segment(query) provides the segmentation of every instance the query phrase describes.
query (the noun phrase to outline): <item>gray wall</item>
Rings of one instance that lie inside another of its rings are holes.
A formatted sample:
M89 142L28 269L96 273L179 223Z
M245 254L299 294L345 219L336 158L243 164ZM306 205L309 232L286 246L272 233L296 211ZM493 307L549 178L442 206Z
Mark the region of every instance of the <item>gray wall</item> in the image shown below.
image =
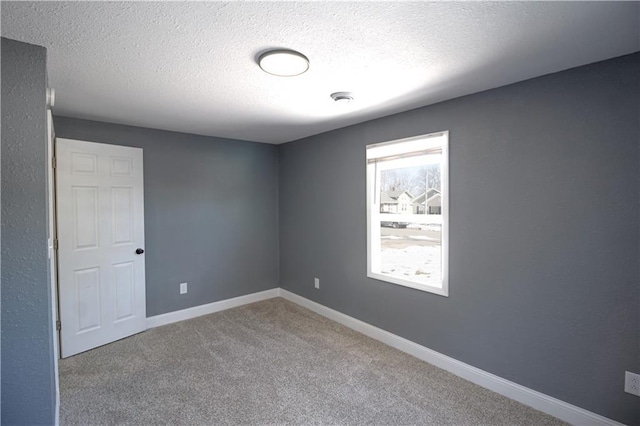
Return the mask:
M61 117L54 117L56 136L60 137L144 148L145 251L146 267L147 317L278 287L278 162L276 146L251 142L238 141ZM188 282L188 294L179 295L180 282Z
M46 86L46 50L41 47L1 38L2 102L1 175L2 230L1 253L2 260L1 321L2 328L1 347L2 386L1 391L2 409L1 418L2 424L52 424L55 416L55 389L52 320L48 265L47 226L47 171L45 94Z
M640 414L639 398L623 392L624 370L640 372L639 214L639 99L640 53L550 75L323 134L280 146L280 231L281 287L499 376L622 422L639 424ZM449 129L450 135L450 298L366 278L365 145ZM320 291L313 288L313 277L321 278Z

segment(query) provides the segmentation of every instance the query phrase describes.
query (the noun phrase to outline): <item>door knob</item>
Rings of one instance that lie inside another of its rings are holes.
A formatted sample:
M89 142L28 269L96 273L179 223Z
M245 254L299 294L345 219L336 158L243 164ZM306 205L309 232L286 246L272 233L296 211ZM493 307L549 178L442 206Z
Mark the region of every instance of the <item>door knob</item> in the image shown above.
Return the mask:
M144 253L144 250L141 248L137 248L135 252L138 256L139 255Z

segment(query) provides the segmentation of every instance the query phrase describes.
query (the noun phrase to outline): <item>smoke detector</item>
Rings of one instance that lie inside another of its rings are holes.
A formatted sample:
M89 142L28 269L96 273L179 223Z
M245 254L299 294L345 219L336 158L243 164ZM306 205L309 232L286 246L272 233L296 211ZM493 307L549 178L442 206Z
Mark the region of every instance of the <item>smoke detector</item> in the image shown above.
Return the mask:
M330 95L330 96L336 103L345 104L350 103L354 98L352 93L350 92L335 92Z

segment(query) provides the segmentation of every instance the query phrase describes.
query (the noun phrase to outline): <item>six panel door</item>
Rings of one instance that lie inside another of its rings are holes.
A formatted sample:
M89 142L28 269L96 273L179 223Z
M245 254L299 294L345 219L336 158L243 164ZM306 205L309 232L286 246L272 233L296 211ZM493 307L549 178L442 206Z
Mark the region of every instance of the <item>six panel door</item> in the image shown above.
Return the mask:
M144 249L143 160L143 149L58 138L56 142L56 184L58 232L59 286L59 303L61 326L61 343L62 357L67 357L146 330L145 277L144 253L136 253Z

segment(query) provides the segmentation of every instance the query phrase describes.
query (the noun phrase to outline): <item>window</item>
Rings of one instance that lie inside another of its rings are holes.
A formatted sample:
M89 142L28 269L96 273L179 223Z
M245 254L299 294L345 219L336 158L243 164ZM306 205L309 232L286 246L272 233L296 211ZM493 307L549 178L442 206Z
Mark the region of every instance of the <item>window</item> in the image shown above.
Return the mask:
M367 146L367 185L368 277L446 296L448 293L448 131Z

